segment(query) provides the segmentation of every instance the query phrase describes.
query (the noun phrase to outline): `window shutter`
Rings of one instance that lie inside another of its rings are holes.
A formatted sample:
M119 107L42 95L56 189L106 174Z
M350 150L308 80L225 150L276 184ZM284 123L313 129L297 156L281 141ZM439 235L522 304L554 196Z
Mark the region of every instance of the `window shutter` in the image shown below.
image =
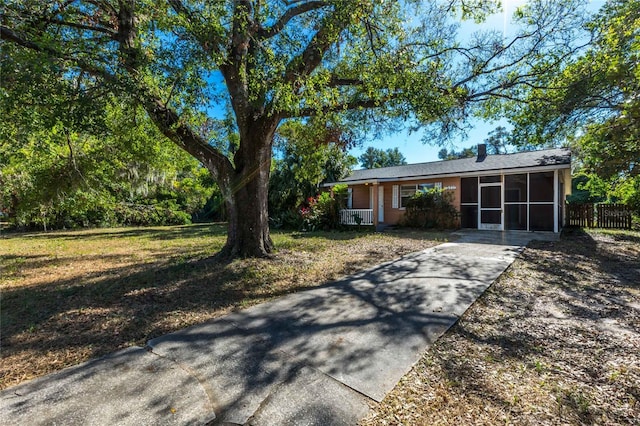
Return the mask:
M347 209L352 209L353 199L353 190L352 188L348 188Z
M392 208L393 208L397 209L399 206L399 186L397 185L393 185L392 188Z

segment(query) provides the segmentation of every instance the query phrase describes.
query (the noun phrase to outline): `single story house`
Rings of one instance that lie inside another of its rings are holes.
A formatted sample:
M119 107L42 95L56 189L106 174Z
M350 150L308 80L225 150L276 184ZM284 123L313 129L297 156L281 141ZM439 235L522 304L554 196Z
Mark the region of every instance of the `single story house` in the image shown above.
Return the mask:
M398 224L403 216L406 203L417 191L436 187L453 192L454 205L460 213L460 227L493 230L511 230L559 232L564 222L566 196L571 193L571 152L567 149L551 149L500 155L486 155L486 145L479 144L477 157L353 171L351 175L341 181L324 184L328 188L340 184L347 184L349 197L346 210L341 211L341 221L346 224L389 225Z

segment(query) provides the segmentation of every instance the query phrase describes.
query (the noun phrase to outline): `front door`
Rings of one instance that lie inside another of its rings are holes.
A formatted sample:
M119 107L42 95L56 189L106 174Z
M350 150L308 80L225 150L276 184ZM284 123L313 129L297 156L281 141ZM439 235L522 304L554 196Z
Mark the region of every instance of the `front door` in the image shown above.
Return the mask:
M378 186L378 222L380 223L384 223L384 187L382 186Z
M502 188L502 182L493 182L489 183L479 183L479 199L480 203L479 214L479 229L492 230L503 230Z

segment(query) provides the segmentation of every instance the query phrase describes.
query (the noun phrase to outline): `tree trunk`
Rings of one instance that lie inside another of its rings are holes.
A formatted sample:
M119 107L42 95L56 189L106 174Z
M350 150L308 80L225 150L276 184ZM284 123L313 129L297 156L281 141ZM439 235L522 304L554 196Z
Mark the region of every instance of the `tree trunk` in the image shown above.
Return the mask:
M228 234L226 244L222 251L222 255L245 257L267 257L272 253L274 248L269 231L268 196L269 179L272 153L271 148L275 124L266 128L260 126L252 132L244 132L247 136L245 140L241 140L240 149L234 157L235 170L228 186L222 189L225 197L228 219Z

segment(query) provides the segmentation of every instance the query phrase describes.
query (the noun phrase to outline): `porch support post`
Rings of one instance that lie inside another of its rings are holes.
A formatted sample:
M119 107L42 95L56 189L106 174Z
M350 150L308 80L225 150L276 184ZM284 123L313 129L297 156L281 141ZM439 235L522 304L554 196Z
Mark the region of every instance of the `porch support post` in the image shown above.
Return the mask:
M376 229L377 229L378 223L378 183L374 181L373 186L373 224Z
M558 169L554 170L554 207L553 211L554 217L554 233L560 232L559 231L559 221L558 214L559 216L558 205L559 201L558 192L559 187L558 186L559 182Z

